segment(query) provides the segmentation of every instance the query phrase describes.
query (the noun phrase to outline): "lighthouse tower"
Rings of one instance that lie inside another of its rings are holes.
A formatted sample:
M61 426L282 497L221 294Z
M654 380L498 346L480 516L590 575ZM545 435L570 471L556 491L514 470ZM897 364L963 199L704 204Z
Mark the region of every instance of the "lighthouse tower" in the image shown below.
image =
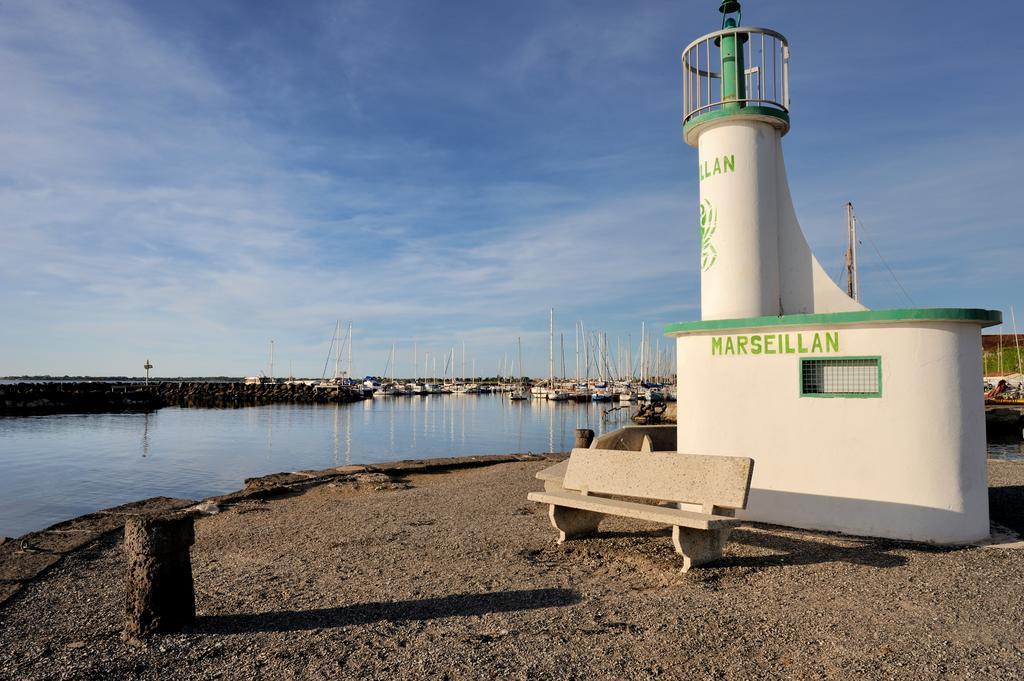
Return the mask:
M742 24L740 1L721 1L721 28L694 41L682 52L684 141L698 150L701 320L669 325L665 333L676 338L679 377L677 449L681 452L749 456L756 461L745 518L773 523L865 535L945 543L977 541L989 536L985 432L981 369L981 328L1002 322L999 311L955 308L869 310L845 294L826 274L811 251L799 225L787 182L781 139L790 131L789 81L790 45L782 33Z
M828 277L811 252L797 220L787 182L780 139L789 131L789 44L781 34L769 29L748 27L737 29L742 10L737 0L725 0L721 3L722 29L692 42L683 53L684 93L684 135L687 143L698 148L698 173L700 193L701 273L701 313L704 320L774 315L852 311L866 309L848 296Z

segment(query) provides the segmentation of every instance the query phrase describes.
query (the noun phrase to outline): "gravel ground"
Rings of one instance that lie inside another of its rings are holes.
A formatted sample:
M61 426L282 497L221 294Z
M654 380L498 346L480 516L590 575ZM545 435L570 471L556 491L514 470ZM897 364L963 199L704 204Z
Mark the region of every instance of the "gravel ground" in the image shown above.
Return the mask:
M244 502L198 521L193 557L199 615L197 623L184 633L159 636L143 649L120 641L124 566L120 533L114 533L72 554L0 609L0 676L7 678L284 679L291 678L871 678L1024 678L1024 581L1024 550L1000 548L940 548L748 524L735 531L721 563L682 575L667 530L623 519L606 519L600 537L557 546L543 507L525 501L527 491L541 488L532 475L548 463L528 462L434 474L415 474L396 482L367 475L361 484L326 484L286 498ZM991 463L993 518L1023 530L1024 464Z

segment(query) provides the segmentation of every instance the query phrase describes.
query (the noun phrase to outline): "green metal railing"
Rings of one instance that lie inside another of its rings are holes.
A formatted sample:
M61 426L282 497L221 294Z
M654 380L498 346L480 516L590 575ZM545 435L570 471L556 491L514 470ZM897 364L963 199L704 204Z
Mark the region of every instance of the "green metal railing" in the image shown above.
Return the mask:
M788 67L790 54L787 40L782 34L767 28L730 26L732 19L726 19L726 28L703 36L690 44L682 53L683 77L683 120L685 124L705 114L718 111L739 112L748 107L759 107L786 114L789 110L789 90Z

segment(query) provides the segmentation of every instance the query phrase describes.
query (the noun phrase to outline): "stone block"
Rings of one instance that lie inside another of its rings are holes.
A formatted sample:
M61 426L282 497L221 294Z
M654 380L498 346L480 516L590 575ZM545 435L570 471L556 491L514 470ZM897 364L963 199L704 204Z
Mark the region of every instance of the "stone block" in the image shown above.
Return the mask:
M173 513L168 514L131 516L126 522L124 546L128 563L124 631L127 638L138 639L154 633L177 631L195 620L195 596L190 554L190 548L194 541L194 521L191 513Z

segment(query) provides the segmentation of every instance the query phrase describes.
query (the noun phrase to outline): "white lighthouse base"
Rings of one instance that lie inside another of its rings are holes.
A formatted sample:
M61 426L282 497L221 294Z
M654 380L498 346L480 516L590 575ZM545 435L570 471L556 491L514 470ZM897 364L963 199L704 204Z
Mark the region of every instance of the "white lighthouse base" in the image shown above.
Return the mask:
M957 309L921 309L798 315L695 322L669 326L667 333L678 338L678 451L751 457L756 461L745 519L803 528L936 543L969 543L988 537L989 521L980 329L1001 321L999 312Z

